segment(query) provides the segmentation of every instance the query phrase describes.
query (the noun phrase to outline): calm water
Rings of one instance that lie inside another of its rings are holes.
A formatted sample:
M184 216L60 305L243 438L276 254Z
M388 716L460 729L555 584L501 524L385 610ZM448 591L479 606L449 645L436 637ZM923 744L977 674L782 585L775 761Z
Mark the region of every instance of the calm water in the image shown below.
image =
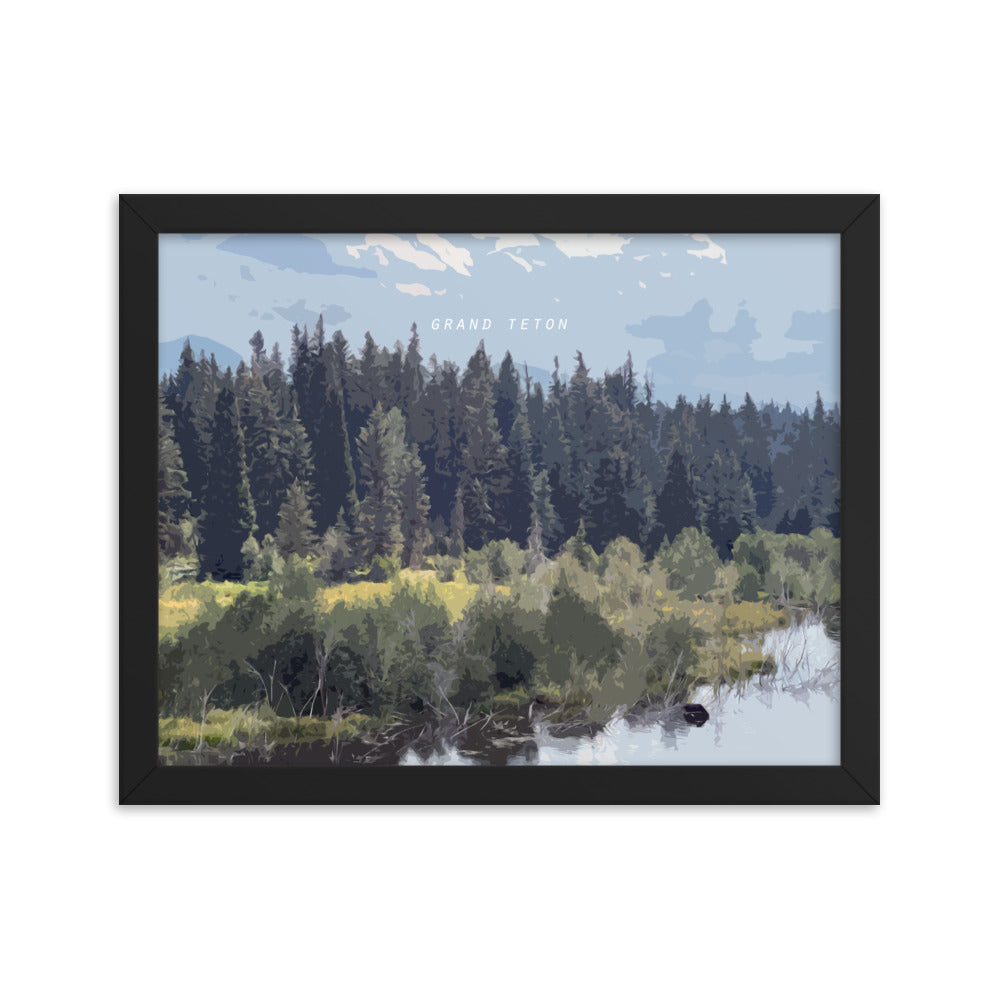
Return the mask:
M756 678L741 692L723 689L717 697L710 688L697 688L690 699L706 707L711 718L700 727L685 722L679 706L638 719L616 718L592 737L554 738L544 724L536 729L535 749L511 757L507 764L611 764L752 765L785 764L831 765L840 763L840 647L816 620L767 634L763 652L774 657L778 669L773 676ZM422 761L412 750L406 753L400 764L476 765L451 747Z

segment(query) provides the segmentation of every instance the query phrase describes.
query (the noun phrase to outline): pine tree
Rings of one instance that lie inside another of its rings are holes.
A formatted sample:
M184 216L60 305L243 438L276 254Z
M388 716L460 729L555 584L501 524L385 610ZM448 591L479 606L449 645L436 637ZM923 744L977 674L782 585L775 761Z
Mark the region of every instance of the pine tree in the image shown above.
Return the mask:
M461 557L465 550L465 534L466 528L462 485L458 485L450 518L449 555L456 558Z
M417 327L415 321L411 328L411 336L403 363L402 374L401 407L408 424L418 411L419 404L424 388L424 380Z
M336 351L331 343L323 348L319 361L320 405L316 423L316 434L313 443L313 453L316 470L315 478L317 523L321 532L334 525L340 510L346 511L348 519L352 518L356 504L356 481L348 436L347 423L337 366Z
M303 335L297 342L295 367L293 379L297 412L310 443L314 467L312 485L315 497L314 507L319 532L323 533L335 523L338 511L342 508L352 517L356 501L354 466L352 459L338 367L337 343L326 344L321 315L311 340Z
M594 549L589 543L584 518L581 517L576 533L569 541L567 545L567 551L576 558L585 569L594 569L597 564L597 558Z
M378 557L386 557L398 553L403 540L400 530L400 500L394 481L396 473L393 467L395 443L387 414L379 402L359 436L359 450L364 488L364 499L359 503L356 534L356 550L361 561L368 562Z
M532 493L532 516L533 524L537 524L541 533L541 543L544 551L550 553L556 549L564 537L563 527L551 501L552 492L548 473L542 469L534 478Z
M458 484L460 422L458 368L449 362L438 367L432 355L432 373L414 413L410 414L408 423L413 439L418 445L427 476L427 491L431 506L431 518L449 518Z
M664 484L656 500L653 524L647 539L646 551L649 558L655 555L664 542L672 541L685 527L700 527L699 507L687 464L680 450L675 450L671 455Z
M545 400L541 384L536 382L533 391L527 394L526 403L526 413L531 441L531 461L533 468L538 469L543 466L543 444L545 429Z
M316 524L310 509L306 493L300 482L296 478L290 486L285 500L278 512L278 523L275 540L279 553L286 558L293 554L302 557L309 555L317 545Z
M597 462L598 443L595 435L594 417L597 401L597 395L581 352L576 353L576 368L570 382L568 393L568 418L565 424L565 432L569 461L567 487L577 509L583 514L583 501L591 486Z
M205 490L203 515L200 528L199 552L202 575L210 575L217 580L238 580L242 578L242 546L254 529L254 510L246 469L243 435L240 426L231 379L222 378L216 400L208 452L208 477Z
M168 558L185 553L186 545L181 522L186 515L190 494L186 488L187 477L184 471L180 450L174 438L169 414L161 392L158 409L159 442L158 501L158 538L161 557Z
M721 558L728 559L735 541L742 533L753 530L754 524L755 503L748 478L740 470L738 461L733 455L716 452L709 470L707 484L705 528Z
M252 351L252 366L256 369L265 361L264 340L262 332L258 329L251 337L249 341Z
M606 455L599 460L592 488L585 497L582 505L583 513L581 524L586 526L586 534L596 551L602 551L610 541L620 536L632 539L639 538L638 514L627 505L622 459L620 455L613 457Z
M493 378L484 346L482 341L470 360L461 383L459 395L462 419L459 452L461 459L460 482L462 486L466 527L465 544L476 549L497 536L496 516L501 494L507 489L507 454L501 440L493 405Z
M505 536L522 544L531 528L531 511L533 500L533 480L530 456L530 435L526 418L518 414L510 433L507 454L507 489L499 496L499 525Z
M520 411L520 388L519 377L509 351L507 351L501 365L495 387L495 413L502 443L507 446L516 419Z
M191 496L190 506L193 516L200 516L208 474L208 443L215 400L208 381L209 375L207 366L195 362L189 340L185 340L175 380L176 390L171 398L174 436L181 453L181 462L187 476L187 488Z
M402 539L402 564L416 570L421 566L425 547L429 539L428 518L430 504L426 494L424 466L420 459L417 447L414 443L406 452L400 487L400 524Z

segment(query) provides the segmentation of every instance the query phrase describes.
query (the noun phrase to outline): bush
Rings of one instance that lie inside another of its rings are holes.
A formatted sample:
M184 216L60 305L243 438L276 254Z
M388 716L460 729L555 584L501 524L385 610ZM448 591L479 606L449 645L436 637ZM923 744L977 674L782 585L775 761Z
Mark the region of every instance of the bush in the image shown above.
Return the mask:
M446 555L436 555L429 561L432 565L435 571L436 579L440 582L453 582L456 577L456 573L463 568L463 560Z
M375 583L383 583L397 578L402 568L399 556L375 556L368 571L362 578L368 582Z
M686 527L669 543L662 546L656 557L657 564L667 572L670 589L680 591L681 599L692 600L708 593L715 585L716 571L722 564L708 535L693 527Z
M326 532L319 546L319 559L317 574L328 584L346 581L356 566L356 560L350 544L350 540L346 532L331 526Z
M471 670L466 680L478 679L494 690L504 690L532 684L536 676L536 666L545 653L542 637L544 622L543 612L522 607L517 598L498 594L491 598L475 600L466 613L463 652L482 667L480 671ZM484 696L486 690L474 692L467 683L460 686L462 701Z
M576 534L566 543L566 551L572 555L585 570L592 571L596 570L598 563L598 558L594 549L588 542L584 521L581 517Z
M609 612L625 614L642 605L652 602L651 580L638 545L620 537L609 544L602 555L598 567L604 586L603 604Z
M395 590L387 601L380 602L368 613L375 632L375 670L369 675L369 692L372 705L378 710L421 711L427 702L438 704L443 686L443 669L439 661L440 649L451 636L450 619L445 605L432 590L404 585Z
M466 552L466 572L470 581L483 585L487 583L500 584L508 583L512 580L521 577L525 571L527 553L509 539L500 539L488 543L480 550Z
M764 531L741 535L734 544L733 559L739 574L737 596L745 600L757 600L763 594L775 600L807 603L819 608L840 602L840 541L826 528L816 528L809 535L779 534Z
M698 663L697 647L706 638L706 634L685 617L679 616L663 617L650 631L644 645L644 650L649 659L646 683L649 691L670 696L684 692L687 687L686 679L688 674Z
M315 574L315 561L292 554L285 560L275 560L270 576L268 591L273 595L279 595L284 598L311 601L319 589L320 583Z
M600 676L616 661L622 646L620 638L601 615L595 603L589 601L562 582L555 591L549 605L544 627L544 636L549 648L547 663L549 679L558 685L573 684L578 680L575 668L583 663Z

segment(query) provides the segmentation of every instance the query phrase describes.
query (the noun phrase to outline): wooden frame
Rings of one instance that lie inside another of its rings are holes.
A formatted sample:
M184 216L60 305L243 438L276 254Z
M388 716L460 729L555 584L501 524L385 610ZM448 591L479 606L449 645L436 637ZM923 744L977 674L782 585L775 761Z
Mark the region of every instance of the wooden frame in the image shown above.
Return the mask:
M129 804L174 803L585 803L876 803L879 795L879 434L879 203L874 195L361 195L123 195L120 200L120 334L129 341L129 374L141 376L122 380L121 509L120 802ZM841 240L841 331L843 556L841 766L705 766L478 768L157 767L156 399L148 389L156 370L158 307L158 234L182 232L453 232L469 231L839 233Z

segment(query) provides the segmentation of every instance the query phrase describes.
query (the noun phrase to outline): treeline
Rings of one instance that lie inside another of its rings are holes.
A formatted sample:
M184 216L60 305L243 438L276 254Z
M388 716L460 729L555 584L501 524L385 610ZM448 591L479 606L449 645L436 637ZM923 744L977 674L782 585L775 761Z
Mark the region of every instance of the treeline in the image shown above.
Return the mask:
M417 568L431 554L456 556L506 537L536 553L551 555L578 536L600 553L616 536L630 539L649 558L687 527L703 529L720 555L727 558L738 535L758 529L803 535L820 526L839 536L839 412L818 400L810 413L769 402L759 408L748 394L740 407L678 398L673 407L654 400L650 382L640 385L630 357L619 370L594 379L578 351L571 373L556 365L547 387L518 370L508 351L495 374L482 342L462 372L453 361L423 360L415 324L407 347L379 348L369 333L356 357L339 330L327 341L321 317L314 330L294 328L287 372L277 343L268 355L260 331L251 337L252 359L232 372L184 347L177 372L160 380L159 546L163 562L195 562L200 578L239 580L270 551L282 556L319 554L322 574L333 582L364 571L373 579L393 564Z

